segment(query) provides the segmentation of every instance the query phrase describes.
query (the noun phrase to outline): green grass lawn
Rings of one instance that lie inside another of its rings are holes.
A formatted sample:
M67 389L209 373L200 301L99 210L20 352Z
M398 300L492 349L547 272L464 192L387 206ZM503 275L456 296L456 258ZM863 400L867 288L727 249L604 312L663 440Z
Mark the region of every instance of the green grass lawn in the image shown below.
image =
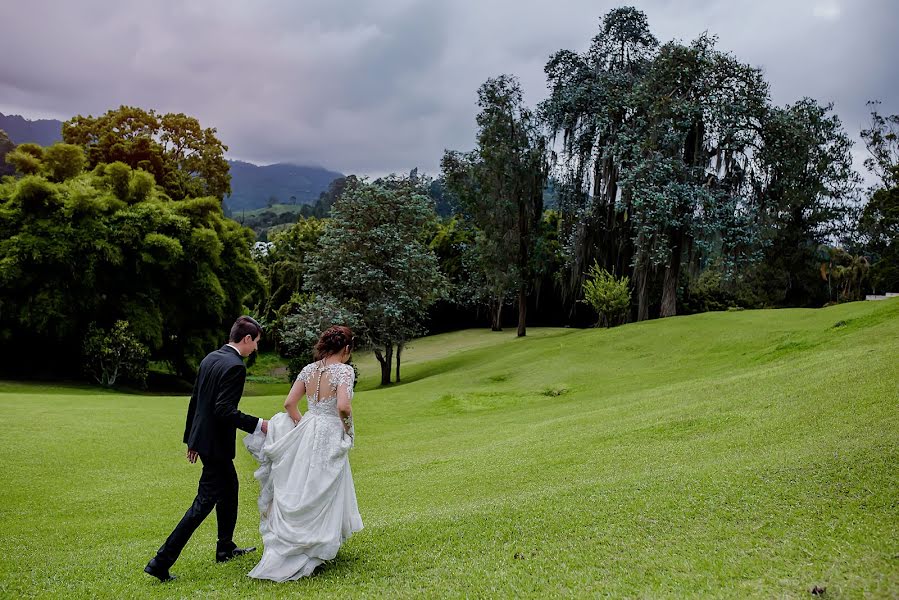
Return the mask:
M181 442L187 397L129 395L32 384L0 383L0 457L0 595L7 597L509 597L722 597L807 598L813 585L826 587L828 598L898 598L899 589L899 300L841 305L819 310L748 311L680 317L602 330L543 329L517 340L512 332L466 331L420 339L404 353L403 383L380 389L377 365L370 356L357 357L362 376L354 403L358 442L351 459L365 529L351 539L321 576L282 585L246 578L259 554L221 565L214 564L215 517L201 526L173 569L180 579L160 586L141 571L193 499L200 467L186 463ZM239 445L236 463L242 484L237 543L260 545L253 460ZM269 395L245 397L242 410L267 417L280 410L288 384L262 383Z

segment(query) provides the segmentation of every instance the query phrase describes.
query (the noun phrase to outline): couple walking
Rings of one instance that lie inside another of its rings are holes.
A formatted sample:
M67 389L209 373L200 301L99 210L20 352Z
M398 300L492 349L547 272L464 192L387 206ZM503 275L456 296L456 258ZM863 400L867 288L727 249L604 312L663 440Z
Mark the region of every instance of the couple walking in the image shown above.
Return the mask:
M188 408L184 438L190 463L203 463L196 499L144 570L164 583L175 578L169 571L195 530L215 507L218 531L216 559L219 563L255 551L256 547L240 548L232 540L237 518L238 481L234 466L236 429L250 433L243 442L260 464L255 475L260 484L260 529L264 546L263 556L248 576L276 581L286 581L310 575L317 566L335 557L340 544L363 527L359 513L348 458L354 435L351 406L355 371L348 364L354 342L350 329L336 325L323 332L316 346L317 361L303 368L284 402L285 411L267 421L238 411L246 375L243 358L255 351L263 329L253 318L242 316L233 324L228 343L202 360ZM307 399L307 413L301 415L297 406L304 395Z

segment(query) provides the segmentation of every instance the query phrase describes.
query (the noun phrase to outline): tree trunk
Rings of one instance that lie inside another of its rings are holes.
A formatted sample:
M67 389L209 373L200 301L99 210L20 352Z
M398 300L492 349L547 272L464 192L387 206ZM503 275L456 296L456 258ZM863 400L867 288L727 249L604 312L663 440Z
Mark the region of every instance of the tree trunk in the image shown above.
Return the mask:
M385 344L384 353L379 349L374 350L375 355L380 364L381 370L381 385L387 385L391 383L392 358L393 354L393 345L390 343Z
M395 379L396 383L400 383L401 379L400 376L401 354L404 346L402 343L398 343L396 349L396 375Z
M519 290L519 312L517 337L526 337L527 296L526 285L522 283Z
M519 310L517 336L523 338L526 334L527 288L530 273L529 262L529 251L530 231L528 213L526 202L531 200L527 198L518 198L518 240L519 244L518 253L519 294Z
M503 304L502 299L498 299L492 316L491 331L502 331L501 320L501 316Z
M664 318L676 315L677 291L681 265L683 238L684 238L683 230L679 228L674 231L672 238L672 243L671 257L665 273L661 306L660 317Z
M634 268L635 291L637 295L638 306L637 313L637 321L644 321L649 319L649 265L644 263L642 260Z

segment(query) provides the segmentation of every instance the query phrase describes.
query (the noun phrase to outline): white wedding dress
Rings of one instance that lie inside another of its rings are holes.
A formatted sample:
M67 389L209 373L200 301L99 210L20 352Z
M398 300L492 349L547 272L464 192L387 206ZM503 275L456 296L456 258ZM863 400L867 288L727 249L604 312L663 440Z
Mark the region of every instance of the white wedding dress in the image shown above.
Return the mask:
M314 362L303 369L298 378L306 383L307 411L296 426L287 413L277 413L269 422L267 435L257 434L244 437L245 446L261 464L254 475L261 487L259 500L260 526L264 547L262 558L248 575L254 578L281 581L294 580L310 575L317 566L335 557L341 544L363 526L357 503L347 452L353 447L353 435L346 433L337 410L337 388L343 385L352 399L354 374L352 367L339 363L323 367ZM316 388L323 397L316 397Z

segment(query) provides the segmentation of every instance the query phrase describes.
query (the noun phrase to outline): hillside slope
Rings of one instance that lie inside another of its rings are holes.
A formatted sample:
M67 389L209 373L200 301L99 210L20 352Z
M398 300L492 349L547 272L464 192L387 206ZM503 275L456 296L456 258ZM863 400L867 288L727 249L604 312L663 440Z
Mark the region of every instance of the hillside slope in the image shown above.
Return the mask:
M489 597L808 597L812 586L826 587L828 597L899 597L899 490L896 467L899 456L899 300L847 304L824 309L710 313L628 325L610 330L537 329L524 340L510 332L465 331L419 339L404 352L404 383L381 389L373 358L358 356L362 375L354 401L357 441L351 459L365 530L350 539L323 574L287 587L267 585L245 579L253 559L213 570L208 554L216 535L211 518L197 533L174 570L182 577L170 588L153 587L137 568L154 551L192 498L198 472L184 461L181 439L186 398L151 398L6 384L0 386L0 416L13 426L0 441L7 466L0 476L0 503L8 545L17 553L0 564L4 592L11 594L256 596ZM238 540L258 543L252 458L238 449L237 465L242 487ZM240 409L265 417L280 410L284 394L245 398ZM92 553L73 552L64 540L90 539Z

